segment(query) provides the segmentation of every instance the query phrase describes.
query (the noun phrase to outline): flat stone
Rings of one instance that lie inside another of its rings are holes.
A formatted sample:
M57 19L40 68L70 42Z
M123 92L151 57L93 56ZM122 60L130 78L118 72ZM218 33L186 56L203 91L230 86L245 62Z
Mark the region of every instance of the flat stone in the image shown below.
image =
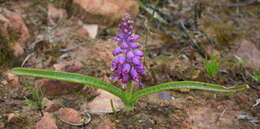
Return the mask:
M43 99L43 104L45 108L45 111L48 112L54 112L60 109L62 106L58 100L49 100L46 98Z
M89 37L93 39L95 39L98 33L98 25L94 24L86 24L82 26L84 27L83 28L87 31Z
M139 11L139 7L138 3L134 0L73 0L68 11L70 12L72 16L75 16L79 18L86 23L95 24L109 25L117 22L127 13L133 17L137 16L137 15Z
M0 14L0 23L3 23L1 24L0 25L0 32L3 34L10 35L10 34L18 37L18 40L16 42L22 45L22 47L25 47L25 45L28 45L29 41L29 40L31 36L29 32L29 30L26 25L23 19L20 14L8 10L4 10L2 14ZM15 35L15 34L19 33L17 34L19 35Z
M44 115L38 123L37 121L36 128L37 129L58 129L57 124L56 126L56 121L50 113L44 113Z
M112 113L113 111L113 109L111 105L111 100L113 101L113 105L115 110L117 111L123 108L124 106L124 105L120 99L116 96L110 93L103 90L98 89L100 90L97 91L100 95L95 98L94 100L87 104L87 108L89 112L96 113Z
M12 55L17 58L23 55L24 53L24 48L29 45L31 36L29 30L26 25L21 15L18 13L12 11L6 10L4 10L0 15L0 32L3 37L4 37L4 41L1 42L5 43L9 43L12 42L11 44L7 44L9 48L10 47L12 49L13 53Z
M62 108L58 111L58 115L59 119L60 119L67 122L78 124L80 124L81 118L81 116L79 112L71 108Z

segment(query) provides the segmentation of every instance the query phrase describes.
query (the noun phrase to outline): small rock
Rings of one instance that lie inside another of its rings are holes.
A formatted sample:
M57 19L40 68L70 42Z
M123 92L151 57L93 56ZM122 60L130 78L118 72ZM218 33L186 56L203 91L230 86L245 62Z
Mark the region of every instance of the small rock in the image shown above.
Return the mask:
M3 80L2 82L1 80L1 84L4 86L5 86L9 83L8 82L7 80Z
M7 43L12 42L10 46L13 51L13 54L15 57L19 57L24 54L24 48L29 44L30 38L31 36L27 27L23 19L19 13L18 15L18 13L6 10L5 10L1 12L0 17L0 31L1 35L5 36ZM15 40L14 38L15 36Z
M149 118L149 122L152 124L156 124L156 120L150 119Z
M183 93L187 93L190 92L190 89L184 88L180 89L179 91Z
M95 113L109 113L113 112L113 108L111 106L111 100L113 101L113 105L116 111L117 111L123 108L124 106L124 105L120 99L116 96L114 96L114 95L103 90L98 89L100 90L97 91L100 95L95 98L94 100L87 104L87 108L90 112Z
M0 129L4 129L5 128L5 124L2 122L0 122Z
M247 40L242 40L237 42L240 42L240 46L238 50L235 53L240 57L245 60L246 63L248 67L257 69L260 68L260 52L255 45L251 42Z
M48 6L48 19L50 20L51 19L55 20L59 20L67 17L67 14L65 10L63 9L54 7L54 5L49 3Z
M53 112L59 110L62 106L59 102L54 100L55 101L51 101L47 106L45 110L47 112Z
M23 45L28 43L30 36L29 30L28 29L23 19L20 14L10 11L6 10L1 14L3 14L0 19L0 21L2 21L4 22L4 28L0 27L1 32L6 33L4 34L9 34L10 32L14 34L18 33L17 32L21 35L18 35L19 38L18 38L17 42L22 44ZM5 18L3 20L2 19L4 16Z
M64 121L66 121L72 123L79 124L81 120L81 116L79 112L71 108L62 108L58 111L57 115L59 118L60 119Z
M24 50L22 46L18 43L13 43L11 47L13 51L13 55L16 57L22 56L24 54Z
M47 113L44 113L44 115L38 123L37 121L36 128L37 129L58 129L57 124L56 126L56 121L51 114Z
M83 28L88 32L88 36L93 39L95 39L98 32L98 25L94 24L87 24L83 25Z
M10 72L8 72L7 75L8 80L9 80L14 87L20 87L19 78L19 77L15 75Z
M18 120L18 116L14 113L11 113L7 114L7 121L10 122L16 122Z
M138 3L134 0L73 0L70 10L71 15L78 17L83 21L86 23L95 24L109 25L119 21L126 13L130 14L133 17L137 16L137 15L139 11L139 7Z
M58 100L50 100L45 97L43 99L43 104L45 108L45 111L48 112L54 112L60 109L62 106Z
M101 121L103 122L99 124L96 128L97 129L115 129L115 125L108 119L103 120L105 121Z

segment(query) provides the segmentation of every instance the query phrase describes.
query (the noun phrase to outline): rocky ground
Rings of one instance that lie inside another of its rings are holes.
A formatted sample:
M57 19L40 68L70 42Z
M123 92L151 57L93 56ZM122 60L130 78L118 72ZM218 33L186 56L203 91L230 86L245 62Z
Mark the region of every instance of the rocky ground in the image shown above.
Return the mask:
M90 129L260 129L260 107L257 103L260 99L260 9L260 3L256 0L190 0L186 1L170 0L157 2L150 0L143 0L145 7L156 7L156 11L148 13L146 9L133 0L51 0L47 1L37 0L0 0L0 116L0 128L7 129L75 129L79 128ZM232 94L225 94L185 89L174 91L167 91L145 97L140 100L133 111L122 111L113 113L109 102L112 98L116 108L122 107L122 103L112 95L100 90L86 86L44 79L16 76L9 72L14 67L23 67L49 69L79 73L97 77L107 82L113 83L110 79L112 73L110 69L112 58L112 50L116 47L116 43L112 40L118 30L117 23L126 12L133 17L135 24L135 32L142 36L140 42L145 53L145 63L148 73L142 80L146 87L165 82L174 81L190 80L207 82L219 84L229 87L239 85L249 85L249 90ZM218 73L211 77L205 67L206 60L214 55L218 60L219 66ZM91 120L87 125L80 125L88 120L90 114Z

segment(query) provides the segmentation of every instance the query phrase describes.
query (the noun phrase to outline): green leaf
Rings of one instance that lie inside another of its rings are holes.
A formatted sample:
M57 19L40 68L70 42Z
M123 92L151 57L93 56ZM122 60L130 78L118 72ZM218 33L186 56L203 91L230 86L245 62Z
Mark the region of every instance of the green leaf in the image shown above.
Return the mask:
M145 88L134 93L133 96L132 101L134 102L140 98L140 97L165 90L173 90L186 88L189 89L193 89L206 90L210 91L225 92L234 92L241 91L247 88L247 86L240 86L227 88L216 84L211 84L202 82L186 81L181 81L177 82L170 82L162 84L161 84L147 88Z
M26 68L15 68L10 71L14 74L19 75L30 76L35 77L46 78L54 80L59 80L69 82L82 84L105 90L119 97L122 97L122 91L118 88L113 85L112 85L100 80L93 77L88 76L74 73L64 72L59 72L51 70L34 69Z

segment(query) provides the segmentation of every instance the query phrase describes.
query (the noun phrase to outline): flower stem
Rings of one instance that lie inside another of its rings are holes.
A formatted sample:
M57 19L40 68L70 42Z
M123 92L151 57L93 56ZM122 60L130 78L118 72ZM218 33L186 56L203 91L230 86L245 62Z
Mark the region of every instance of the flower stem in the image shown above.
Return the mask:
M131 101L133 97L133 87L131 82L127 83L127 88L124 95L124 99L122 99L125 105L126 109L129 109L130 110L134 108L134 103Z

